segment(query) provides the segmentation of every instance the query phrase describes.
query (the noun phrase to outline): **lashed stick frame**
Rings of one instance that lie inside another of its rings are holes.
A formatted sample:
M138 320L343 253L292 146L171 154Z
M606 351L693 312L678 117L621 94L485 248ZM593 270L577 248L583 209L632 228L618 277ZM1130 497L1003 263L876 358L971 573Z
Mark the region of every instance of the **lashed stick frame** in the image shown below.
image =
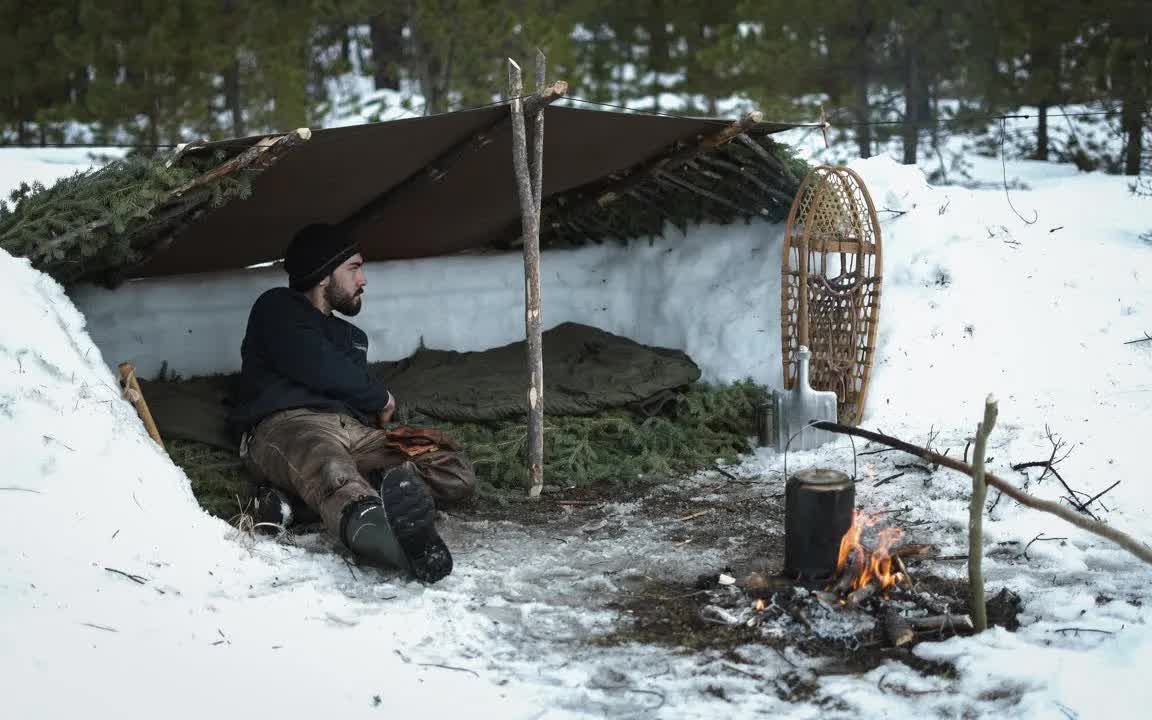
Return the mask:
M810 379L813 389L837 392L839 421L856 426L862 419L874 355L881 294L882 267L881 234L874 205L861 177L846 167L818 166L804 180L789 211L782 254L781 336L784 386L790 390L795 384L798 370L797 351L803 345L811 350Z

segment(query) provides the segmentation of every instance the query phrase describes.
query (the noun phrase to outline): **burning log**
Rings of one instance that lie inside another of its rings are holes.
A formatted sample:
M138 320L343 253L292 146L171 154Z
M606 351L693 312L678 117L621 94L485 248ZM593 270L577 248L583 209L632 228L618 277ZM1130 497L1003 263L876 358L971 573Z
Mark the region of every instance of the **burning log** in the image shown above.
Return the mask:
M899 579L899 574L893 571L894 562L899 563L900 557L894 554L898 550L906 556L917 556L935 551L934 546L910 544L894 548L894 543L903 535L899 528L883 528L877 534L876 546L870 549L862 543L862 531L877 524L878 515L872 515L856 512L853 517L853 523L842 539L837 564L838 572L828 590L840 596L850 591L859 592L871 583L876 584L876 590L885 590L895 585Z
M845 602L848 607L856 608L874 595L880 588L879 584L874 581L870 581L860 588L849 593L846 597Z
M906 543L895 547L890 550L889 554L893 559L900 558L930 558L939 555L939 550L937 546L930 544L910 543Z
M857 545L848 550L834 582L827 590L839 597L852 590L854 583L865 569L865 555L863 549Z

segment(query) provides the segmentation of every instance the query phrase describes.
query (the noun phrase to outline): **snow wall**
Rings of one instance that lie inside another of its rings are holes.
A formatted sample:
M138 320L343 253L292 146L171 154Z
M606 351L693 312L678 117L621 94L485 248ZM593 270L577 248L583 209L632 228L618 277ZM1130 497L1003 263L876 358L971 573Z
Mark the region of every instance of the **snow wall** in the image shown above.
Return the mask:
M647 344L684 350L699 364L707 381L729 382L749 377L771 386L780 384L780 264L783 223L692 227L686 234L670 227L663 239L636 241L626 247L614 242L541 254L542 312L545 329L570 321L591 325ZM72 290L72 299L87 319L89 333L109 363L132 362L142 377L153 377L163 365L183 376L231 372L240 368L240 347L250 306L264 290L287 283L282 268L268 268L134 281L113 290L87 286ZM465 255L368 264L364 310L351 320L370 335L370 361L397 360L411 355L421 343L430 348L474 352L524 339L523 259L519 252L495 255Z

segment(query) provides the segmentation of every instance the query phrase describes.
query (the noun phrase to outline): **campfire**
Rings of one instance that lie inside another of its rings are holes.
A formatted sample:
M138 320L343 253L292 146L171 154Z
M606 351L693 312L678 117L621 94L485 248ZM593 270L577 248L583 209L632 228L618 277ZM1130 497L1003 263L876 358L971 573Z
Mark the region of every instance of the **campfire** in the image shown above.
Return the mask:
M874 642L897 647L907 645L918 639L918 633L953 634L970 632L973 626L969 615L951 613L949 609L959 604L959 598L938 595L916 585L905 561L930 558L937 554L936 546L928 544L903 542L906 533L901 528L884 525L885 513L869 513L853 510L848 528L839 538L833 571L820 583L813 582L814 569L805 574L788 570L774 582L765 582L762 577L741 583L755 595L765 595L754 602L753 609L767 621L774 615L786 616L810 633L819 636L852 628L857 637L872 635ZM799 525L793 523L792 528L801 533Z
M825 467L800 470L786 480L783 567L766 558L752 562L749 572L738 573L727 567L718 575L700 575L690 599L701 621L747 631L778 647L790 647L806 654L884 660L886 649L906 649L923 639L940 639L974 632L967 583L931 572L936 563L964 558L968 556L941 557L935 545L911 541L910 527L900 527L897 510L862 511L855 503L855 479L842 472ZM1012 630L1016 625L1020 599L1006 587L985 603L989 620Z
M917 631L938 631L966 632L973 630L970 616L947 613L947 604L942 608L918 592L905 563L905 558L928 558L936 554L936 547L926 544L909 543L897 544L904 538L904 531L897 527L882 526L883 515L854 511L851 525L841 539L835 573L825 589L813 594L824 605L863 610L868 603L872 612L880 616L880 628L889 643L896 646L905 645L915 640ZM926 601L929 608L925 614L923 606Z
M893 547L904 535L900 528L886 527L877 530L875 543L870 549L864 542L865 531L870 530L879 524L881 516L854 511L852 524L841 539L833 582L828 586L828 591L833 593L846 605L857 606L878 591L887 591L908 576L907 569L893 571L893 566L904 568L902 556L923 552L923 546L909 545Z

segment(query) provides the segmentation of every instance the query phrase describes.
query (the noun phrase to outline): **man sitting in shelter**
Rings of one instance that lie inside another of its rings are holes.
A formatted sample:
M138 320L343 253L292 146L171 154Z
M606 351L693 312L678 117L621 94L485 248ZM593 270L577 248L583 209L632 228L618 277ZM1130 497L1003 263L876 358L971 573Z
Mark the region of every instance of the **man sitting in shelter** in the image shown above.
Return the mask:
M434 582L451 573L452 556L434 528L435 500L460 500L474 493L475 477L468 459L451 440L436 430L391 426L396 399L367 372L368 335L332 311L354 317L360 310L366 282L362 258L350 236L336 225L310 225L295 235L287 251L284 264L290 285L263 292L252 308L241 350L242 367L233 422L242 433L241 453L250 470L266 484L257 494L257 520L285 525L291 521L290 505L281 492L295 494L320 515L327 529L363 560L408 570L420 581Z

